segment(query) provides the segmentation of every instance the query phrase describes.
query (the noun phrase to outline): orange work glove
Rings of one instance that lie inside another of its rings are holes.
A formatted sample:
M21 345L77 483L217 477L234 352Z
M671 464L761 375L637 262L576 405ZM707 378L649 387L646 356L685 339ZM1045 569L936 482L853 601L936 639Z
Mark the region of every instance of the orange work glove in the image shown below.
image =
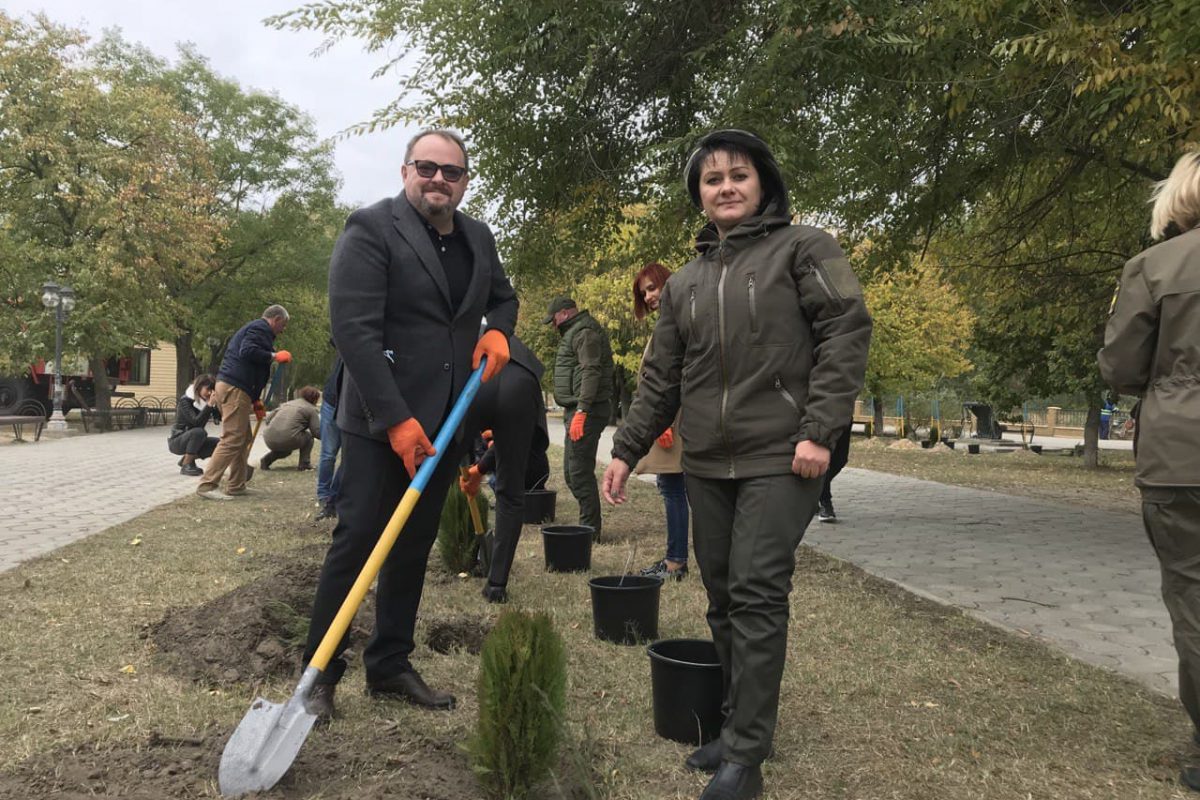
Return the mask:
M274 355L274 360L279 363L289 363L292 359L290 352L286 350L279 350Z
M467 471L466 476L460 475L459 482L459 486L462 492L473 499L479 492L483 476L479 470L477 465L472 465Z
M587 416L587 412L576 412L572 419L568 434L571 441L578 441L584 436L584 426Z
M510 356L507 337L501 332L493 329L486 332L479 340L474 351L472 359L472 369L478 368L482 357L487 355L487 364L481 378L485 383L495 375L508 363Z
M255 400L253 404L253 413L256 419L261 422L266 417L266 410L261 400Z
M656 444L663 449L669 449L673 446L674 440L673 430L671 428L667 428L656 440Z
M393 451L401 458L411 479L426 456L436 455L436 451L424 431L418 420L414 416L389 428L388 433L389 442Z

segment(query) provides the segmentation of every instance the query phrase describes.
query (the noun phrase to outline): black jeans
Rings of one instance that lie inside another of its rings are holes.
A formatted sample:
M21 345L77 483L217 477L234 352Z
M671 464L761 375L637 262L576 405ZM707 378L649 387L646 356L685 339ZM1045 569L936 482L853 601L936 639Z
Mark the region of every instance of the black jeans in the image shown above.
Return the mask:
M534 484L544 481L549 469L545 448L548 442L542 432L545 428L545 414L541 398L541 389L533 374L524 369L512 366L481 388L476 407L478 422L474 428L492 428L496 453L496 525L488 582L497 586L506 586L522 530L525 491Z
M217 437L208 436L205 428L192 428L168 439L168 447L170 452L175 455L191 455L198 459L207 459L212 455L219 441Z
M823 505L832 504L831 483L847 464L851 440L850 428L848 426L831 451L831 455L829 468L825 475L819 502Z
M303 662L310 661L411 481L400 458L394 454L387 442L343 432L342 449L344 478L337 504L338 520L319 580ZM362 654L368 683L378 683L412 668L408 658L413 650L415 621L422 594L429 551L436 539L439 519L447 491L456 474L458 445L451 443L426 487L379 574L376 595L376 622L374 631ZM348 631L319 680L324 683L337 683L347 665L341 656L349 643Z

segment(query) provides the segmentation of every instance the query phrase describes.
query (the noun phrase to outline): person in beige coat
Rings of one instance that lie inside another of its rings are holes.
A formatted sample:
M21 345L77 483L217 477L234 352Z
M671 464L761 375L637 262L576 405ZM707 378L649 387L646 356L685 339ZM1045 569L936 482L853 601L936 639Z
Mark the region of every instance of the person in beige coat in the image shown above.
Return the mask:
M298 398L285 403L270 413L265 420L264 441L270 449L269 453L260 459L260 467L268 471L274 462L288 456L295 450L299 450L298 470L312 470L311 457L314 440L320 438L320 414L318 406L320 390L310 385L300 388Z
M1200 151L1181 157L1166 180L1155 186L1150 235L1160 242L1127 261L1114 299L1098 359L1102 378L1119 393L1139 396L1135 439L1136 483L1141 490L1143 523L1161 565L1163 598L1171 618L1179 665L1179 696L1195 728L1193 736L1200 743ZM1190 789L1200 792L1200 762L1183 766L1181 780Z
M688 569L689 537L689 510L684 473L682 466L682 442L675 434L678 416L674 424L661 434L649 451L635 466L633 471L637 474L655 474L657 487L664 500L667 528L667 541L665 557L640 572L644 575L679 580L686 576ZM639 321L658 310L661 291L671 273L666 267L655 261L645 265L635 277L633 284L634 315ZM648 341L642 362L643 366L651 345Z

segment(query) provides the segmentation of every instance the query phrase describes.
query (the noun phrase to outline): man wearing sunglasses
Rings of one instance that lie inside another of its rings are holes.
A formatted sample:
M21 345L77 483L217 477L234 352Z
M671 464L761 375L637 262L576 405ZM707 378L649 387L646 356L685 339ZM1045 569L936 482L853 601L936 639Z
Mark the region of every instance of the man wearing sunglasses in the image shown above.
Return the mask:
M329 297L332 335L345 367L336 419L342 435L343 474L336 525L318 584L305 655L310 660L381 533L425 457L435 455L431 442L473 370L486 355L485 383L508 362L508 341L516 322L518 301L500 263L493 234L486 225L457 211L468 184L468 158L462 138L452 131L432 129L419 133L407 146L401 170L403 193L352 213L335 247L330 264ZM428 687L410 663L415 622L429 556L446 492L456 472L459 452L467 445L460 429L420 498L378 577L375 630L362 653L368 695L398 698L425 708L453 709L455 697ZM310 710L325 718L333 716L334 687L344 672L347 635L311 694ZM482 336L478 333L485 314L488 323Z

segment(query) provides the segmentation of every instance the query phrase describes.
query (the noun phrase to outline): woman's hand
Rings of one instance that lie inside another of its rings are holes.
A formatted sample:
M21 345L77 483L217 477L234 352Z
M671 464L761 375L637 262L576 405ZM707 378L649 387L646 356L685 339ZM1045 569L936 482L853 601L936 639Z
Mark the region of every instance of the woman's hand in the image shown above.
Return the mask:
M631 471L631 466L619 458L613 458L609 464L603 476L602 489L603 497L609 504L616 505L623 504L627 500L624 488Z
M829 467L830 461L830 452L828 448L808 440L802 440L796 444L792 466L792 472L803 478L815 478L825 474Z

